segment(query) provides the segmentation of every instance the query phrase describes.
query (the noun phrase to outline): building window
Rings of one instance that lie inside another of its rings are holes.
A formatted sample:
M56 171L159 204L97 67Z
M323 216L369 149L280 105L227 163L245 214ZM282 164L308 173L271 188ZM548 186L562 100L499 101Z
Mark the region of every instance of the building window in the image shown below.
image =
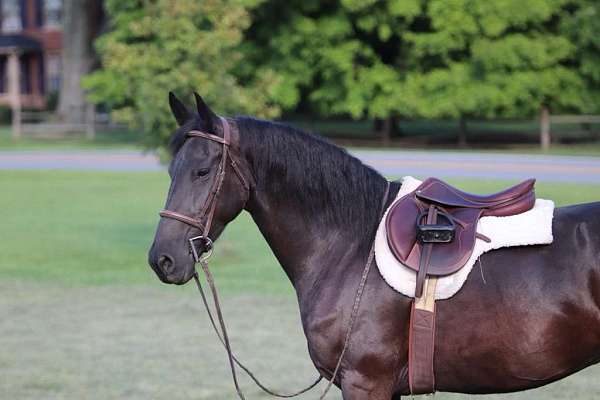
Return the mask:
M2 32L7 33L16 32L22 30L21 8L20 6L21 4L20 0L2 0L1 4L2 22Z
M61 59L60 55L56 54L49 54L46 58L47 88L49 93L56 92L60 89L61 78L60 74L61 70Z
M45 0L44 5L44 16L45 26L55 28L61 26L62 10L62 0Z

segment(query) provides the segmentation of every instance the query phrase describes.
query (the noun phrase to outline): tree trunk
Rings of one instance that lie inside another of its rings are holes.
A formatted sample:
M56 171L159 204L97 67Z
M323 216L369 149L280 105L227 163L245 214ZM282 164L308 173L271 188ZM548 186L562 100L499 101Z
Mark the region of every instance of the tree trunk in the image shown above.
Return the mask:
M458 146L461 148L465 148L467 145L467 123L466 118L465 116L461 116L459 121L458 140Z
M63 0L63 46L61 86L59 98L58 113L65 122L72 123L83 123L86 118L86 110L87 106L84 91L81 85L81 78L91 71L94 61L93 40L100 26L102 17L101 0Z
M546 105L542 105L540 116L540 146L543 151L547 151L550 147L551 140L550 125L550 115L548 107Z
M383 122L381 132L382 141L384 145L390 145L392 138L396 132L397 120L396 116L388 116Z
M21 112L21 95L20 80L19 55L15 50L8 55L7 68L8 90L11 108L12 122L12 137L16 140L20 138L22 129Z

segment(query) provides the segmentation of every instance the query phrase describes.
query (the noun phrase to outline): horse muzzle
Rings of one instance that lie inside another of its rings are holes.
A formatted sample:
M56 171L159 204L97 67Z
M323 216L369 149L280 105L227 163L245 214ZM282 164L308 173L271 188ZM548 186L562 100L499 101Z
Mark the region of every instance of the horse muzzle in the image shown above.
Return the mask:
M155 246L153 245L149 253L148 261L151 267L158 277L163 283L181 285L187 283L195 274L194 262L189 256L177 258L166 252L157 251Z

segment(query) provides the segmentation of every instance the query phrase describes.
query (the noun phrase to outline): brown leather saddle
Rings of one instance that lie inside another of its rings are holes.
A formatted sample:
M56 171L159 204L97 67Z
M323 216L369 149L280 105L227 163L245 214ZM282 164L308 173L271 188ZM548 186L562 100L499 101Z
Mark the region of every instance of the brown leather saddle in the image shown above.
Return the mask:
M528 180L501 192L487 196L482 196L466 193L436 178L428 178L417 189L394 204L388 213L386 221L388 244L395 257L402 263L418 273L416 293L415 297L421 296L425 275L441 276L454 273L465 265L473 251L476 239L490 240L476 232L478 219L484 216L507 216L519 214L531 209L535 204L534 179Z
M409 329L409 385L411 394L425 394L435 392L435 376L433 366L435 331L435 288L438 277L454 273L464 266L472 254L477 239L490 240L476 231L479 219L484 216L511 216L530 210L535 205L534 179L527 180L517 185L495 194L483 196L466 193L436 178L428 178L416 190L394 203L388 213L385 221L389 247L394 255L401 263L417 272L415 298L412 305Z

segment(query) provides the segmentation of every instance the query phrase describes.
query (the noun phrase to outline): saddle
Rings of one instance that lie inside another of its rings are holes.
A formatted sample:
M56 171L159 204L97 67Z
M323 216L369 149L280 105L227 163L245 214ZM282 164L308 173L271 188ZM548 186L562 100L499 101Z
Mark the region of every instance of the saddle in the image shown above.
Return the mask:
M473 251L476 239L490 240L484 236L476 233L478 219L484 216L511 216L530 210L535 204L534 180L530 179L496 194L482 196L466 193L436 178L428 178L415 191L396 202L388 213L386 221L388 244L395 257L403 264L417 272L417 284L415 297L421 297L425 276L430 275L436 276L452 274L464 266Z
M476 232L479 219L485 216L510 216L529 211L535 204L534 179L528 180L495 194L484 196L466 193L436 178L428 178L416 190L394 203L388 211L385 223L389 249L398 261L415 271L417 275L414 301L412 305L409 329L409 385L411 394L425 394L435 392L435 378L433 364L435 329L435 289L437 282L437 277L454 273L463 267L469 259L474 249L476 240L490 241L490 239Z

